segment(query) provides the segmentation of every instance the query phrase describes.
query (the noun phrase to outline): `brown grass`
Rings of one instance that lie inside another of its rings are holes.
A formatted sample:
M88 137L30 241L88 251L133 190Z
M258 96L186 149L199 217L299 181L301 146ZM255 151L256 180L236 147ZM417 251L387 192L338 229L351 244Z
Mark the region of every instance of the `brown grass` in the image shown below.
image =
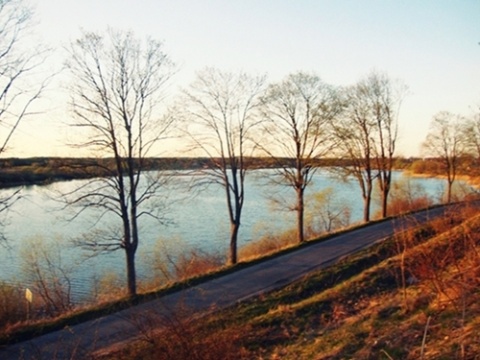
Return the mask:
M176 262L174 272L174 277L176 281L179 281L206 274L219 270L223 265L224 262L221 256L207 253L197 250L191 250L180 255Z
M430 198L426 196L418 197L412 199L404 198L400 198L394 199L389 202L389 210L388 212L389 216L393 216L407 213L413 211L423 209L433 204L433 202Z
M25 295L18 287L4 283L0 283L0 322L3 326L1 327L6 327L17 322L26 320L28 315L27 312L27 303L25 297Z
M421 351L419 340L423 334L427 318L431 316L432 321L427 344L430 348L441 342L441 335L451 339L442 341L457 352L447 352L451 358L465 359L480 348L475 343L480 325L480 295L477 290L480 286L479 237L480 223L462 221L476 216L478 208L471 206L462 206L453 210L443 218L435 220L411 233L405 253L406 275L413 280L401 285L398 274L400 260L398 248L392 242L390 255L394 256L385 260L383 265L365 270L356 265L349 268L348 261L342 262L341 266L358 275L351 280L324 287L325 281L318 273L318 290L301 290L302 298L297 294L294 286L273 295L273 300L262 298L270 304L264 305L258 299L255 306L251 305L250 314L232 321L231 311L212 318L196 319L183 314L166 317L160 314L148 314L148 326L142 326L143 341L117 353L120 359L141 358L149 359L158 358L160 352L171 359L181 358L188 353L192 359L217 359L216 354L222 354L221 358L230 359L229 354L237 354L237 358L308 358L341 359L347 357L363 359L374 358L418 358ZM197 251L185 251L170 274L172 279L185 279L218 269L224 263L220 257ZM297 243L293 230L281 238L266 237L239 250L242 261L277 251ZM433 358L434 352L428 350L425 358ZM406 296L409 306L400 307ZM111 285L115 281L107 278L104 282ZM436 331L443 326L449 330ZM256 310L257 306L268 310ZM313 356L322 353L324 357Z
M243 246L239 249L239 257L240 261L246 261L255 259L277 252L290 246L294 245L298 243L296 232L294 230L290 230L280 235L276 236L267 235L259 239L249 243Z
M124 360L128 359L161 360L182 360L186 359L199 360L234 360L251 359L251 355L242 344L244 337L249 331L248 326L230 326L219 331L211 331L212 325L195 317L186 309L179 306L175 312L166 314L159 311L153 311L131 320L136 326L140 335L138 340L127 347L104 350L94 355L95 360L108 359ZM216 323L217 327L222 325Z
M154 323L166 328L160 332L152 332L142 345L129 346L123 350L121 359L145 358L152 359L158 354L165 354L166 358L218 359L215 354L226 354L221 358L230 359L233 353L240 359L329 359L478 359L480 352L480 238L480 215L472 215L476 210L468 207L464 210L457 209L441 219L412 231L411 242L406 250L406 270L415 280L407 283L404 289L411 305L407 309L401 306L404 295L397 277L400 260L394 241L382 244L283 289L239 305L206 318L156 318ZM432 286L432 273L441 286ZM336 278L345 280L329 282Z

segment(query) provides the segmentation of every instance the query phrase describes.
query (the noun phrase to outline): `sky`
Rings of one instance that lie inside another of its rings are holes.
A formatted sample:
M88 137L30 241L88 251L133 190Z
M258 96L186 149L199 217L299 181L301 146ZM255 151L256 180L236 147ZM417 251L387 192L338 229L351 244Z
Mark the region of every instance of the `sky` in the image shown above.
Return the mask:
M400 136L397 155L419 156L422 142L426 137L431 119L439 111L448 111L470 117L480 106L480 0L474 0L258 0L28 0L35 8L36 32L46 44L55 49L51 62L59 67L65 59L60 49L79 36L81 30L104 31L108 28L131 30L139 37L150 36L163 42L167 53L178 66L178 71L173 80L170 93L174 96L178 87L189 85L196 72L208 66L230 71L242 70L254 75L267 73L269 82L278 81L292 72L304 71L317 73L326 83L341 86L353 84L375 70L386 73L390 78L400 80L408 86L409 92L402 105L399 116ZM61 82L54 82L54 88L45 94L45 110L42 115L23 122L7 156L56 156L79 155L65 145L72 132L61 123L70 115L66 105L67 96ZM174 154L176 144L162 154Z

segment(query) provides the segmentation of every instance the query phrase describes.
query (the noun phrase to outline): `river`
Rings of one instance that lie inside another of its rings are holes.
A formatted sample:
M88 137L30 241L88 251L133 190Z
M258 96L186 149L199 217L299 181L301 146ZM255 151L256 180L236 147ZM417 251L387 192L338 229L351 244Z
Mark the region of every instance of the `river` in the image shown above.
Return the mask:
M0 280L29 286L25 275L28 265L25 260L28 253L40 253L44 247L38 244L47 244L47 248L57 252L57 259L71 271L73 299L85 299L91 291L93 281L107 274L114 274L123 282L125 267L124 254L122 250L89 258L89 253L71 245L71 241L86 236L94 236L98 230L113 230L118 224L116 217L106 215L99 220L99 214L92 211L83 213L72 221L73 209L65 209L57 197L59 193L65 193L84 184L86 179L54 183L49 185L24 187L21 191L21 198L15 202L4 218L3 231L8 240L8 247L0 247ZM225 256L228 250L228 219L223 189L214 186L204 189L193 197L188 191L188 185L191 179L189 175L184 174L175 176L175 191L164 190L169 196L166 223L162 224L148 217L142 218L140 225L141 244L137 252L137 272L139 280L151 278L155 252L166 251L159 244L160 238L170 248L195 248ZM268 184L264 181L273 170L254 170L247 176L246 196L239 239L239 247L264 235L278 235L295 226L295 214L272 206L272 194L280 194L285 198L294 199L294 192L289 188ZM343 182L326 169L321 169L314 174L313 182L307 191L306 198L323 189L332 188L333 205L346 204L350 209L350 223L359 222L362 217L362 201L358 185L352 180ZM422 178L408 178L409 186L437 201L443 192L445 180ZM407 178L400 172L396 172L394 178L395 183L407 183ZM0 190L0 196L11 193L14 189ZM374 200L372 214L379 208Z

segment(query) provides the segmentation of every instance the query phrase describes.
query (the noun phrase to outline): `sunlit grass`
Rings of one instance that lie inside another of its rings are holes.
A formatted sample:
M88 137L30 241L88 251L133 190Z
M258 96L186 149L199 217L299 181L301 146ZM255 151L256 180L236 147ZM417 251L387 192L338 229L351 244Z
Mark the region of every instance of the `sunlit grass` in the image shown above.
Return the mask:
M444 287L457 292L456 297L447 297L431 287L431 279L416 272L415 267L408 267L416 279L407 285L406 292L408 302L406 307L399 272L400 255L393 239L352 256L329 268L309 276L280 290L261 296L197 321L198 331L206 338L215 334L229 334L234 340L236 350L247 358L282 359L421 359L467 359L480 352L479 332L480 320L479 267L480 239L477 235L474 241L469 243L479 253L475 256L470 252L460 250L445 262L437 280L442 282ZM462 244L466 235L475 234L480 230L480 217L470 209L463 213L457 210L444 219L435 221L416 230L417 241L408 249L409 266L423 260L426 249L433 256L445 247L446 242ZM469 284L476 284L472 291L459 293L458 272L454 269L460 267L475 275L468 277ZM142 347L138 347L126 358L136 358L143 355ZM467 298L467 306L462 308L461 300ZM472 218L464 223L461 218ZM232 334L226 330L236 329Z
M447 345L457 352L461 345L458 341L459 306L443 294L435 293L431 280L419 278L406 288L408 307L404 306L399 270L399 254L394 240L379 244L352 256L329 268L305 278L280 290L243 303L233 308L221 311L214 316L196 320L195 325L183 323L183 319L174 319L178 326L189 326L188 334L192 331L198 335L197 345L203 349L213 348L210 344L230 338L236 340L228 350L249 358L322 358L341 359L345 356L356 358L406 358L407 350L418 358L421 350L421 339L427 318L431 315L433 330L445 324L442 334L451 338ZM205 271L204 264L209 258L208 254L200 254L194 261L188 260L187 264L194 264L193 271L188 271L187 280L161 287L156 286L142 288L145 292L135 299L113 299L95 307L79 309L46 322L12 324L4 333L2 341L21 340L46 331L53 330L117 311L143 301L147 301L180 288L204 281L249 264L241 263L235 267L214 269L206 276L201 274ZM430 249L436 255L449 240L456 239L455 232L462 228L463 233L476 233L480 225L472 220L459 226L464 218L474 218L477 208L467 208L461 212L457 209L445 218L436 220L413 231L415 240L410 244L409 255L412 264L416 254L425 255L425 249ZM476 349L470 342L476 337L475 329L478 324L479 307L471 306L461 332L469 346L467 350ZM156 339L147 344L137 344L123 351L124 359L142 357L145 351L153 354L160 344ZM448 294L455 294L462 290L458 285L450 285ZM455 265L474 266L476 257ZM447 266L441 274L451 274L455 278L455 269ZM176 341L187 341L184 336L171 340L173 346ZM440 341L442 337L438 335L435 341ZM158 325L166 319L158 319ZM430 337L429 347L433 344Z

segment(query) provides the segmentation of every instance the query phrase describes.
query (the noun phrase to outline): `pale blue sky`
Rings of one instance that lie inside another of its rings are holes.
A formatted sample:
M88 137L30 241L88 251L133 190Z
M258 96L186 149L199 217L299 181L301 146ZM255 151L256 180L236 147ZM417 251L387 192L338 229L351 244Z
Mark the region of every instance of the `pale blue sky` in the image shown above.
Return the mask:
M316 72L322 79L334 85L346 85L354 83L374 69L385 72L391 77L400 79L408 85L411 93L406 99L401 110L401 138L399 153L407 156L419 154L420 144L426 136L431 118L437 112L445 110L469 116L480 104L480 0L433 1L421 0L335 0L329 1L315 0L171 0L30 0L35 5L39 34L55 48L77 37L80 27L89 30L105 30L107 26L132 30L139 36L149 35L164 41L166 51L180 67L175 84L186 85L192 79L195 71L207 66L213 66L225 70L244 70L253 74L267 73L272 82L292 72L300 70ZM22 127L11 155L21 156L40 155L64 155L66 150L62 146L63 130L55 126L65 115L58 93L50 102L55 110L50 112L41 125L31 120Z

